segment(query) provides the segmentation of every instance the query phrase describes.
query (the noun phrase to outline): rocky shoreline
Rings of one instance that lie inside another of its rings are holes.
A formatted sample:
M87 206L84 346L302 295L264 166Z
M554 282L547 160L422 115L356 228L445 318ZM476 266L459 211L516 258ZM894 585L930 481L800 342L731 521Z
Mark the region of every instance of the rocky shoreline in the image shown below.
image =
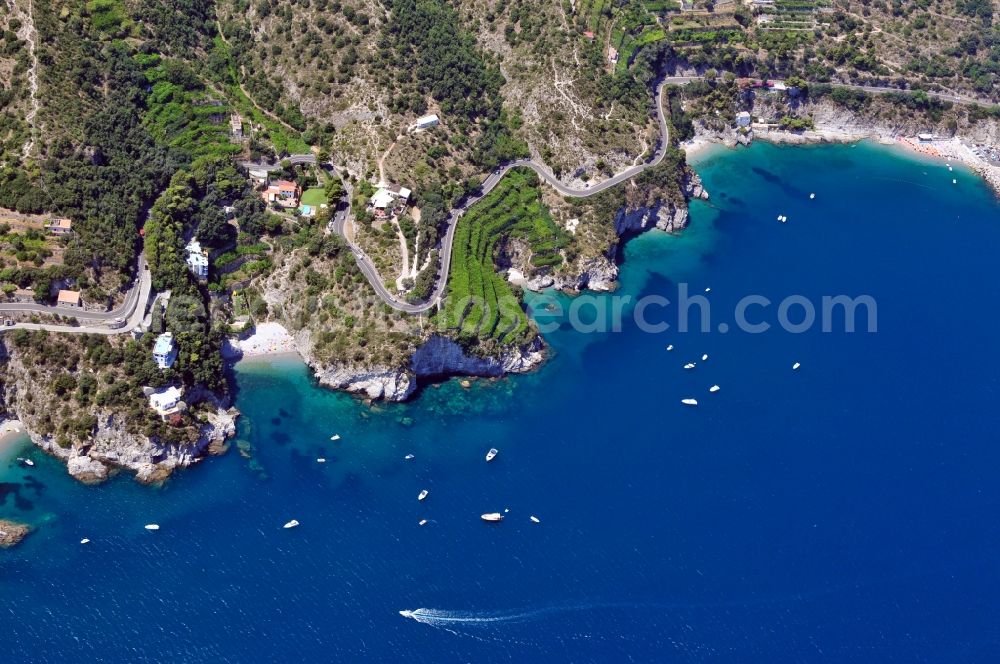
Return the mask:
M68 473L76 479L86 484L100 484L121 469L133 472L137 481L144 484L154 484L164 481L177 469L191 466L208 456L225 453L227 440L235 435L235 422L239 412L234 408L226 408L216 405L216 410L207 414L199 427L199 438L191 444L165 444L140 434L127 433L112 413L100 413L94 436L84 445L74 445L68 448L60 447L52 436L44 436L28 430L32 442L43 450L66 463Z
M946 138L937 138L927 146L916 146L911 139L925 128L921 125L890 126L858 116L852 112L827 103L816 103L800 109L807 111L814 123L814 129L801 131L775 129L768 125L754 124L750 132L743 134L731 128L724 131L708 130L704 125L696 124L696 137L684 146L687 155L692 156L704 145L717 144L732 148L742 145L750 145L754 139L778 144L807 145L831 143L838 144L869 140L888 146L896 146L916 154L962 163L982 177L995 193L1000 197L1000 164L994 164L977 155L970 146L969 142L983 143L995 146L1000 145L1000 125L984 121L973 127L960 128L954 135ZM774 113L773 107L764 111Z
M323 364L312 359L307 352L301 353L320 385L359 395L372 400L403 401L409 398L416 392L421 379L458 376L497 377L509 374L531 372L545 361L545 348L540 336L526 346L507 349L497 355L481 356L468 352L454 340L434 333L414 352L407 365L399 367L375 366L354 366L335 364Z

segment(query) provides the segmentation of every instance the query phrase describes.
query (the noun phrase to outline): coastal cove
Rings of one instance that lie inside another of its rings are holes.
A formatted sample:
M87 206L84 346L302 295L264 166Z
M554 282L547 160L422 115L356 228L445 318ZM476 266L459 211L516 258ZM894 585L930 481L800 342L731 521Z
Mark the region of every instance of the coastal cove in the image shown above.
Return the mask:
M621 332L583 334L565 325L547 335L549 359L534 373L461 385L455 380L424 386L410 403L366 405L354 396L319 388L302 361L288 354L257 357L237 364L237 434L232 451L175 474L162 488L143 487L124 474L94 488L74 482L60 462L16 441L0 452L0 516L35 528L19 547L0 552L0 601L14 615L0 629L0 656L5 662L79 659L381 661L661 660L698 661L978 661L996 658L1000 490L994 477L1000 458L991 424L1000 366L995 340L1000 209L991 190L972 172L872 144L790 147L757 142L750 149L705 148L692 161L713 199L691 203L691 223L681 234L645 233L625 245L618 292L597 298L659 294L673 301L682 282L711 300L713 322L729 321L740 298L870 294L878 303L878 333L790 333L641 332L628 316ZM535 314L567 296L529 295ZM503 524L483 524L478 515L508 509ZM37 466L24 469L12 457L28 454ZM500 454L488 465L482 457L493 446ZM697 409L679 402L695 395Z

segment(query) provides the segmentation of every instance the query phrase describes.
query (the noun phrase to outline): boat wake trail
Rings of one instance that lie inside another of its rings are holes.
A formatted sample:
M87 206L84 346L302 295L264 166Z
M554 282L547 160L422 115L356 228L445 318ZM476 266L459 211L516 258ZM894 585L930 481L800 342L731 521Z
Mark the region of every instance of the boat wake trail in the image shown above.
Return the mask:
M605 609L671 609L678 608L683 605L670 604L603 603L557 605L534 609L502 612L462 611L422 608L398 611L400 615L426 625L443 628L475 627L479 626L486 627L506 623L516 623L527 622L556 614Z

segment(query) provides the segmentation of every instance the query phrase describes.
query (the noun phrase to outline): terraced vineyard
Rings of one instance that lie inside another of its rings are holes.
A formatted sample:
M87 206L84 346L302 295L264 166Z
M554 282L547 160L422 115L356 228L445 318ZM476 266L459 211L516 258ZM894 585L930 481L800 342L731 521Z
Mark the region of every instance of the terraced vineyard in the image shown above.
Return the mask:
M508 283L496 270L495 263L503 243L515 239L522 241L530 248L532 265L537 268L559 266L563 260L560 251L570 239L554 222L542 202L537 177L531 170L512 170L495 189L470 209L458 223L453 248L448 297L441 313L448 327L459 331L464 339L493 339L505 344L518 344L528 341L532 335L526 315Z

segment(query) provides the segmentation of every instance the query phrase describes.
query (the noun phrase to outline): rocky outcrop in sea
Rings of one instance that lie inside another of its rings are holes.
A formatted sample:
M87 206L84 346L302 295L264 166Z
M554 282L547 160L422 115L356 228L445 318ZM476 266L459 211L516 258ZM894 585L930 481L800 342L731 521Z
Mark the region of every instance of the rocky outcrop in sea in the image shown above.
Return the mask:
M14 546L22 541L30 532L30 527L26 525L7 520L0 519L0 548L8 548Z

